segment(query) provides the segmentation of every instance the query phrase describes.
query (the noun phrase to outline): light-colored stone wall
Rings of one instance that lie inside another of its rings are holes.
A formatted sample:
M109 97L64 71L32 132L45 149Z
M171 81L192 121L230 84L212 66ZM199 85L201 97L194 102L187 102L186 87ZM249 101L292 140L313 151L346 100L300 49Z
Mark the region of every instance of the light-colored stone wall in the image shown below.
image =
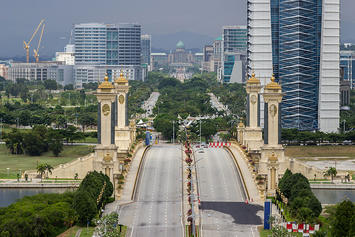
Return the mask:
M74 179L75 174L77 173L79 179L83 179L86 175L88 172L93 170L93 161L94 153L92 153L84 157L81 157L71 162L65 164L61 164L53 169L51 174L49 174L49 178L59 178ZM37 171L33 170L29 170L29 171L24 172L28 174L30 178L34 178L38 176L38 175Z

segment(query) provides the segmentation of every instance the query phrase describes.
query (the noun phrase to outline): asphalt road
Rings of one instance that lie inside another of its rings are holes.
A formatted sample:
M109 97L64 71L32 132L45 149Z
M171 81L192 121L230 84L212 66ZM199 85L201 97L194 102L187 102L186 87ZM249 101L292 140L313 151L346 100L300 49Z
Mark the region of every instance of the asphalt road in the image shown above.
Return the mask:
M153 113L152 111L155 106L156 102L157 102L160 95L160 93L158 92L152 92L149 98L144 103L142 106L142 109L146 111L145 116L145 117L149 117Z
M182 172L181 151L179 146L163 144L155 145L147 152L142 168L134 203L122 206L119 211L120 219L120 223L130 227L127 236L146 237L174 236L179 237L183 236L183 229L181 217L182 209Z
M230 237L228 236L251 237L258 236L256 225L262 224L261 218L257 215L261 215L263 209L260 205L245 204L246 197L237 168L236 168L232 158L227 151L222 148L205 148L203 153L196 152L195 155L197 162L197 174L201 204L201 221L203 236L206 237Z

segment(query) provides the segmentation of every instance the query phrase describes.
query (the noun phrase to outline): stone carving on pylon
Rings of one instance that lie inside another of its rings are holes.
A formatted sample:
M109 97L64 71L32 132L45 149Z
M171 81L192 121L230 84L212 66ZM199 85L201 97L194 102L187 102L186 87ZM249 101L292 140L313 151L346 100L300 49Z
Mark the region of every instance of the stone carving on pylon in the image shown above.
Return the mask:
M117 155L117 147L114 140L114 115L116 110L114 105L116 96L113 85L109 81L107 74L104 79L104 82L99 85L97 90L95 94L97 98L98 102L98 144L95 148L95 155L93 161L93 166L94 170L103 172L110 178L111 182L114 182L114 176L119 173L119 169Z
M265 86L263 95L265 108L264 109L264 144L261 149L261 157L259 163L259 168L258 173L267 177L268 183L268 194L273 194L276 188L279 179L283 174L287 168L287 164L286 159L284 153L284 149L281 143L281 115L280 104L282 100L283 95L281 86L276 82L273 75L270 83Z
M130 87L127 79L124 76L122 71L119 77L115 80L114 84L115 88L115 92L117 96L116 100L117 116L115 130L115 142L118 147L119 153L127 153L131 145L131 134L129 124L127 107L128 103L127 93L128 93Z
M262 130L260 126L260 95L261 85L259 80L255 77L255 73L252 73L252 77L248 80L246 84L247 100L247 111L246 126L244 130L243 140L243 144L247 147L249 152L258 152L263 144L262 135Z

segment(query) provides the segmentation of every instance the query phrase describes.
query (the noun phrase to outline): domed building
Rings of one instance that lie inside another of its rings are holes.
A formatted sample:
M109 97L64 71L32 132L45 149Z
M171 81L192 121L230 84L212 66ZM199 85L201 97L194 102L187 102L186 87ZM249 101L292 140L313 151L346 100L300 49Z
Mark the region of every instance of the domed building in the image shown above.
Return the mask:
M184 43L180 40L176 45L176 49L172 52L169 55L169 64L179 64L183 63L184 64L191 63L192 61L192 54L188 52L186 52Z

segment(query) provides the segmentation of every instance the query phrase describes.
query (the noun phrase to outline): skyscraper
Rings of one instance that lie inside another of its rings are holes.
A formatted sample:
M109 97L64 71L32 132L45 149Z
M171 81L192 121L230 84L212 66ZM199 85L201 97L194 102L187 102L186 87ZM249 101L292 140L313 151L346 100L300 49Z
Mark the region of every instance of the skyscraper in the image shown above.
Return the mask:
M75 24L73 28L75 49L75 63L74 70L75 86L80 87L85 83L102 81L106 72L111 80L119 71L123 70L126 78L133 80L144 80L145 74L141 65L141 26L138 24L129 24L129 23L114 25L116 24L89 23Z
M118 53L118 57L119 65L141 65L141 26L137 24L132 24L126 23L128 24L119 24L118 31L118 44L119 48Z
M82 24L78 24L74 25L75 61L76 65L141 65L141 26L137 24L119 24L119 25L95 23L86 23Z
M142 35L141 38L142 57L142 63L150 65L151 46L151 35Z
M245 80L243 65L246 65L240 60L244 60L243 54L246 54L247 46L247 26L223 26L222 43L223 52L222 57L222 63L223 81L224 83L237 82L241 83ZM235 67L237 64L242 66L238 68Z
M285 95L281 106L282 122L282 128L296 128L300 130L319 130L327 132L336 132L339 125L339 41L340 4L338 0L271 0L267 1L261 0L248 1L248 63L249 75L253 69L260 78L261 83L265 85L265 80L271 77L271 71L275 74L276 79L281 83Z
M78 24L74 25L74 33L75 55L75 65L106 65L107 61L106 55L107 39L107 25L98 23L86 23L82 24Z

